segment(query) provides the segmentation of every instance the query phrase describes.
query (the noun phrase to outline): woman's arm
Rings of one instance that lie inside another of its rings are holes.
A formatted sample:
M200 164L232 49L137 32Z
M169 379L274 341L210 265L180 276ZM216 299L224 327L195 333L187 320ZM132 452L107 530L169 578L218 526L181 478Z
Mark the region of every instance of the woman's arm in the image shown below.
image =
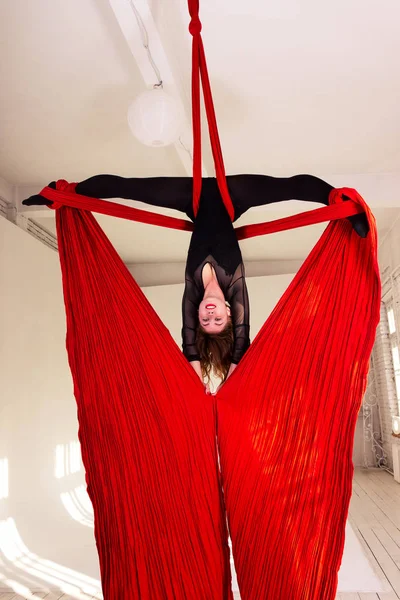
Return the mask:
M233 280L227 291L227 299L230 305L232 322L234 334L234 344L232 356L232 365L237 365L248 348L250 344L249 331L249 301L247 288L244 273L244 268L242 263L238 268ZM234 366L230 373L234 371Z
M201 293L192 278L186 272L185 279L185 288L182 301L182 345L183 353L189 362L198 364L192 364L193 367L202 380L200 365L200 357L198 353L196 343L198 323L198 309L201 298Z
M230 304L232 323L234 334L234 345L232 355L231 364L225 379L218 387L216 392L218 392L234 371L250 344L249 331L249 304L248 293L244 273L244 268L241 264L237 275L228 290L227 299Z
M204 385L206 394L211 394L210 386L209 383L204 383L203 377L201 369L201 365L200 361L191 361L190 364L200 379L200 380L203 384Z
M201 369L201 365L200 361L196 360L197 361L191 361L190 364L196 373L199 377L202 382L203 382L202 372Z

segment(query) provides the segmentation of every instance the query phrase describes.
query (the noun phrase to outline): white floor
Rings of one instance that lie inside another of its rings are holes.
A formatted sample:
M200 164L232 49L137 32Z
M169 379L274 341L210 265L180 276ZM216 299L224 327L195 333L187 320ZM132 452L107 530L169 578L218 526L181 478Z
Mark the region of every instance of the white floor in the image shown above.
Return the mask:
M349 594L340 592L338 596L339 600L397 600L400 596L400 486L388 473L378 470L372 470L368 471L356 470L353 485L353 493L350 506L350 521L372 566L379 577L388 587L389 591L381 593L355 593Z
M346 531L346 539L345 550L339 575L339 591L336 600L400 600L400 486L387 472L376 470L363 471L356 469L353 485L353 492L350 508L349 522ZM22 600L40 598L47 600L78 600L79 596L72 596L58 592L35 592L33 589L31 593L0 592L0 600ZM235 600L241 599L239 594L235 592ZM101 595L91 597L97 600ZM85 600L90 598L85 594Z
M346 526L346 534L345 547L339 577L337 600L394 600L400 598L400 485L386 472L375 470L366 471L356 470L353 485L353 493L350 508L349 520ZM235 574L233 582L236 600L240 600Z

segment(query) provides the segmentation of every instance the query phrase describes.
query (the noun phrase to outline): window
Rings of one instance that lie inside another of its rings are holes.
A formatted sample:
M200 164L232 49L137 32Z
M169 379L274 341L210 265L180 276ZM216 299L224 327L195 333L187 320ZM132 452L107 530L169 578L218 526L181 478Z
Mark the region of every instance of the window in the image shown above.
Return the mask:
M399 412L400 415L400 357L398 337L394 312L392 304L391 303L386 305L386 309L388 321L389 331L389 337L395 378L396 392L398 404Z

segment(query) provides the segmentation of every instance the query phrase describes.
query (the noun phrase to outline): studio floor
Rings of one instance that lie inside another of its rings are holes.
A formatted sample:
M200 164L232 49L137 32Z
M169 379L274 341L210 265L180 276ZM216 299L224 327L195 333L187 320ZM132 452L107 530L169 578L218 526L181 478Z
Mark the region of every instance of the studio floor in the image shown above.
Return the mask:
M346 544L342 567L339 576L339 590L350 590L348 591L339 591L336 600L400 600L400 484L396 483L391 475L385 471L356 469L353 484L353 493L350 506L349 521L350 531L346 531ZM79 600L79 595L74 596L55 591L50 592L38 591L23 595L10 591L0 593L0 600L21 600L39 598L47 600ZM102 595L95 595L92 600L98 600ZM235 600L240 600L239 594L235 593ZM89 600L89 596L85 595L85 600Z
M388 591L375 593L360 592L346 593L340 592L337 596L337 600L395 600L400 598L400 486L389 473L381 470L366 470L356 469L353 484L353 493L351 501L349 519L355 531L372 566Z

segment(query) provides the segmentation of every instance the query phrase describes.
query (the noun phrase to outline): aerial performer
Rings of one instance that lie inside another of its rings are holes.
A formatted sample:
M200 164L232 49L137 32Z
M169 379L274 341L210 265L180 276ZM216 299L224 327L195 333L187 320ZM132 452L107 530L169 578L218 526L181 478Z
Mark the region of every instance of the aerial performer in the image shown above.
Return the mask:
M193 41L192 86L194 146L193 178L126 178L100 174L74 185L60 179L23 204L46 204L55 212L67 327L66 345L77 405L80 442L88 493L94 509L94 528L104 600L233 600L228 532L232 541L232 552L242 600L335 600L354 471L352 453L355 427L367 381L369 362L380 314L381 283L377 258L376 219L359 192L350 188L335 188L310 174L278 179L264 175L225 175L201 35L198 0L189 0ZM183 354L97 223L92 212L193 232L187 259L183 305ZM326 221L330 222L251 344L249 340L249 308L239 240ZM274 221L235 228L231 224L250 207L292 199L309 200L326 206ZM200 73L217 178L201 179ZM160 215L104 200L118 196L185 212L189 220ZM204 385L213 370L224 383L215 395L205 394Z
M78 183L75 188L75 193L97 198L120 198L136 200L155 206L178 210L187 215L194 225L187 257L185 273L185 286L182 304L182 341L183 353L207 389L211 372L224 383L233 372L249 345L249 303L242 257L234 227L223 203L216 178L203 178L198 214L194 216L193 205L193 178L187 177L128 178L105 174L95 176ZM328 205L329 195L333 187L319 178L309 175L299 175L287 178L278 178L265 175L243 175L227 176L227 183L234 210L233 223L251 207L294 199ZM51 205L51 201L40 195L36 195L24 201L25 205ZM355 224L362 235L366 235L367 225L364 215L357 215ZM48 185L55 190L55 181Z

